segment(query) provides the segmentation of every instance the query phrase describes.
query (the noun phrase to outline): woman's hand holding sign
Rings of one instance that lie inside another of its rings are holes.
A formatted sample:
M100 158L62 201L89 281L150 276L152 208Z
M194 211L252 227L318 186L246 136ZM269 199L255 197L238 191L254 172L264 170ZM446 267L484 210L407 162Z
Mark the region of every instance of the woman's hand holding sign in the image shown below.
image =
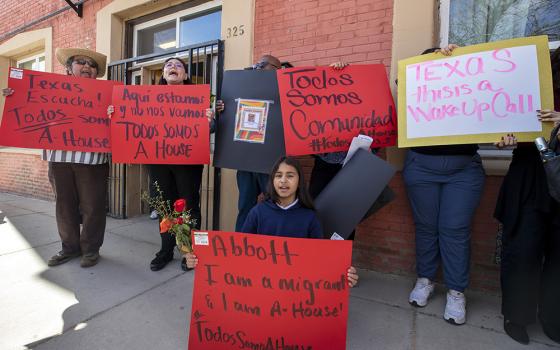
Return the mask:
M224 102L221 100L217 100L216 103L216 107L215 105L216 112L221 113L225 108Z
M554 122L554 126L557 126L560 122L560 112L552 110L546 109L542 110L537 110L537 118L542 122ZM560 140L560 132L558 135L558 139Z
M210 124L215 117L215 113L217 112L218 113L224 112L223 111L225 107L224 102L221 100L217 100L216 103L215 107L215 111L211 108L207 108L206 111L206 115L208 119L208 120Z
M455 44L450 44L445 47L437 50L434 52L438 52L441 53L446 56L451 56L454 49L458 48L459 46Z
M494 143L495 147L499 148L497 149L502 149L508 147L513 147L517 146L517 140L514 134L508 134L504 136L502 136L500 141Z
M347 270L347 274L348 284L350 287L354 287L357 285L359 278L356 268L352 266Z
M183 256L186 260L186 264L189 269L195 268L197 266L198 262L198 260L195 254L191 252L192 253L187 253Z
M14 92L15 91L11 88L6 88L2 89L2 95L5 97L12 95Z
M345 68L345 67L349 65L348 63L342 61L338 61L338 62L333 63L329 65L331 67L336 70L341 70Z
M109 105L107 108L107 115L109 119L111 119L114 112L114 107L113 105Z
M556 126L560 121L560 112L552 110L545 109L543 110L537 110L537 118L542 122L553 122Z

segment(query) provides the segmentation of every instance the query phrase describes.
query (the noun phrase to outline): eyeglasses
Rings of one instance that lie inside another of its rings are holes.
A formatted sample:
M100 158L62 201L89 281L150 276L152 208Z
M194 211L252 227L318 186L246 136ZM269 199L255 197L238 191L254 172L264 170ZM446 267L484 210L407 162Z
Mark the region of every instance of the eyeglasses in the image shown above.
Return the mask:
M164 66L164 68L169 69L173 68L180 69L184 69L184 67L182 63L180 62L174 62L168 61Z
M72 62L83 66L87 64L88 65L92 68L96 69L98 68L98 64L93 60L87 59L76 59Z

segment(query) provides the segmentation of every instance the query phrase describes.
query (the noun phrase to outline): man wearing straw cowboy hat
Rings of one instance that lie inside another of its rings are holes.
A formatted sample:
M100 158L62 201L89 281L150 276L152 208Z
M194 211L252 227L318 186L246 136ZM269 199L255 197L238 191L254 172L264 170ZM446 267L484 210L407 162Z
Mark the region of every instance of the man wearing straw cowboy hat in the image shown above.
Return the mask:
M76 257L81 256L80 266L85 268L96 265L99 260L99 250L103 242L106 222L106 210L105 203L107 188L107 181L109 170L107 153L52 150L43 150L43 159L49 161L49 179L52 185L56 200L56 217L57 225L62 244L62 250L48 260L48 266L56 266L67 262ZM106 56L88 49L76 48L58 48L55 53L58 61L65 66L67 74L76 77L95 79L104 75L106 68ZM8 88L2 91L4 96L12 94L13 90ZM80 224L82 228L80 233Z

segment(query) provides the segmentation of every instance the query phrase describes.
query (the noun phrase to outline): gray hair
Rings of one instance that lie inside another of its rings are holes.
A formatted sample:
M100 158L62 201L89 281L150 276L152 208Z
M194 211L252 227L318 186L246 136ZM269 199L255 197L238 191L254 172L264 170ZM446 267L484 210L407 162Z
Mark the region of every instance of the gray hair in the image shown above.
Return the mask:
M71 74L72 69L72 65L75 56L70 56L66 61L65 68L66 66L67 72L70 76Z

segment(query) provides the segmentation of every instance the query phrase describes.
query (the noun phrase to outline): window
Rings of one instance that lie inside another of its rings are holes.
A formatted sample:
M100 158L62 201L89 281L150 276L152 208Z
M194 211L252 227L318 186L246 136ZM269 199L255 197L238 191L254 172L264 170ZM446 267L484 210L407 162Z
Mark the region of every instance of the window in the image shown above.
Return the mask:
M441 24L441 44L454 43L463 46L520 37L548 34L551 49L560 46L560 0L441 0L440 6Z
M142 83L142 72L141 70L138 70L133 72L132 71L131 78L132 76L131 85L141 85Z
M139 56L156 53L162 53L177 48L219 39L221 38L221 1L211 1L171 14L141 23L135 24L133 28L133 56Z
M221 38L221 11L217 11L215 12L195 17L185 17L180 20L180 47L188 46Z
M23 59L17 61L17 67L22 69L26 69L38 71L45 71L45 55L46 54L42 53L31 57L27 57Z
M140 56L155 53L161 53L176 48L177 43L176 36L176 20L156 25L145 29L139 30L137 34L137 55Z
M163 60L173 55L181 58L186 62L190 62L189 75L192 82L196 84L210 83L212 95L217 93L217 78L216 74L218 61L217 52L217 45L203 46L182 52L166 55L165 53L181 47L193 46L207 42L221 39L221 0L213 0L204 2L198 1L199 5L186 8L171 8L151 14L143 18L132 20L127 26L130 34L132 50L126 50L133 57L155 54L162 54L158 57L134 61L131 68L132 80L134 84L156 84L163 73L161 69ZM192 53L192 57L188 56Z

